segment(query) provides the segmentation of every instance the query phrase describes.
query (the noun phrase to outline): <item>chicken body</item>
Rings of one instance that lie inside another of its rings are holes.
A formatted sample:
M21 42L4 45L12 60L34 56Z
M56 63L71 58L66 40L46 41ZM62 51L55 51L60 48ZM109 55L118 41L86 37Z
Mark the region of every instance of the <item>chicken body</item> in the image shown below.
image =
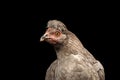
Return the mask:
M56 28L61 28L59 31L61 31L61 35L62 37L58 38L54 39L54 40L57 40L55 44L55 41L54 42L54 43L51 43L52 40L51 39L49 40L46 39L47 42L49 42L54 45L55 51L56 51L57 59L51 64L46 73L46 75L45 80L105 80L104 68L103 67L101 63L93 57L93 55L84 47L80 41L76 36L75 34L74 34L70 31L64 28L67 28L65 27L60 27L62 26L57 24L61 24L65 26L63 23L58 21L57 23L54 23L55 22L58 20L54 20L50 22L49 22L48 26L52 27L53 26L54 29L56 25ZM62 33L62 28L63 30L64 31L65 29L65 32L63 32ZM48 31L44 34L47 34L48 36ZM50 24L51 24L53 23L53 25L51 26ZM63 37L63 36L67 36L65 37ZM58 40L58 44L57 42ZM43 37L42 38L43 40Z

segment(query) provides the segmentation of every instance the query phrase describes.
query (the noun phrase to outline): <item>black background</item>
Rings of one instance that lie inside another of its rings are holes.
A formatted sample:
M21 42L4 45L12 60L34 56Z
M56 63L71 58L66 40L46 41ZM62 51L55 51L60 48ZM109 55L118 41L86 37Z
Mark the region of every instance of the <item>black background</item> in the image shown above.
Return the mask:
M5 21L4 25L5 31L3 32L5 41L3 46L1 46L5 48L2 61L4 63L3 65L4 69L3 70L3 74L5 74L5 78L14 79L19 80L17 79L21 79L30 80L28 79L35 80L44 80L46 71L50 64L56 59L56 55L54 50L52 46L49 44L45 42L40 43L39 38L44 34L48 20L50 20L55 19L60 20L66 25L68 29L74 33L80 39L84 46L86 48L90 51L92 55L102 63L105 69L106 79L107 80L115 80L116 76L113 76L116 66L114 63L117 61L115 61L117 38L116 40L117 32L116 30L115 32L116 26L116 12L114 8L106 3L107 4L89 4L89 3L82 5L73 7L73 4L70 8L66 5L63 6L65 7L58 6L63 4L55 5L51 8L50 4L47 8L43 6L32 7L29 7L13 9L8 7L8 12L6 9L7 13L5 16L1 16L4 18L1 20Z

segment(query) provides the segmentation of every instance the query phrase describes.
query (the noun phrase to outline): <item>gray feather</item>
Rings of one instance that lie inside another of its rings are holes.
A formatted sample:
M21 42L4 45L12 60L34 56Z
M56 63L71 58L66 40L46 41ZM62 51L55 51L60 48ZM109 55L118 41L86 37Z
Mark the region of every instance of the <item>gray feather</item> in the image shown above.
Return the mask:
M56 51L57 59L51 64L46 73L46 77L45 80L105 80L105 76L104 69L101 63L97 60L95 58L82 44L80 40L76 37L76 35L69 31L66 27L61 21L55 20L50 20L48 23L47 27L49 27L57 29L61 31L65 31L65 34L67 37L63 43L62 44L54 45L55 51Z

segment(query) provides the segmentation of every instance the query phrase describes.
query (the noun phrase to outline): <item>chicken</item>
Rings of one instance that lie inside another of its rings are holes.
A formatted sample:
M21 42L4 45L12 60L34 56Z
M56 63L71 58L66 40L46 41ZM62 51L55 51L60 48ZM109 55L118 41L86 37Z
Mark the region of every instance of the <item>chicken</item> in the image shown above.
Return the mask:
M101 61L96 60L94 56L83 46L81 42L74 33L73 33L67 29L66 25L62 22L58 20L49 20L47 24L47 29L45 33L40 39L40 41L45 41L49 43L54 46L54 48L56 52L57 58L50 66L47 70L46 73L45 80L105 80L105 76L104 69L103 65L99 62Z

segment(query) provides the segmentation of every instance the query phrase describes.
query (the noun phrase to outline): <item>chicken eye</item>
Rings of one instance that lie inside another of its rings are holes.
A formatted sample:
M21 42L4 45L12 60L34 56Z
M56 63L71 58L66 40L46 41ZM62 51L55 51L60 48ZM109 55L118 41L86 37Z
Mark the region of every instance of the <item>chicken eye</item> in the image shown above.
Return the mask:
M60 36L60 32L56 31L55 34L57 37Z

